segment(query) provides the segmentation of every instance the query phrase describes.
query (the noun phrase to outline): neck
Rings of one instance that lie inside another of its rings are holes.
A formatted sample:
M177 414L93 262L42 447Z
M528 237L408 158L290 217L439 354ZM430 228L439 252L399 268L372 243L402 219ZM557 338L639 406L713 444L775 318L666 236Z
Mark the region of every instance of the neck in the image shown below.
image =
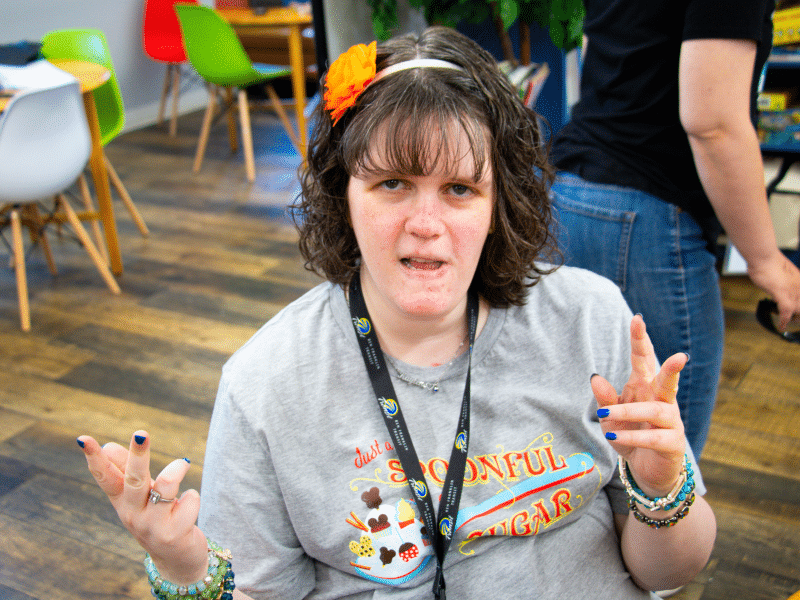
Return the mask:
M429 319L407 314L385 305L369 286L362 286L364 299L383 351L390 356L409 364L428 367L445 364L468 349L467 298L447 315ZM488 318L488 306L481 298L476 338Z

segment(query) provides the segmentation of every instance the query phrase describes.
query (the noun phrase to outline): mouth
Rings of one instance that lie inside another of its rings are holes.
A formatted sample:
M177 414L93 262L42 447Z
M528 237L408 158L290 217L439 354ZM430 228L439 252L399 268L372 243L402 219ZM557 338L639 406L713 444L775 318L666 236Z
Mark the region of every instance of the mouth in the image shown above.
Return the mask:
M400 261L405 267L412 270L425 271L433 271L441 268L445 261L430 260L418 258L404 258Z

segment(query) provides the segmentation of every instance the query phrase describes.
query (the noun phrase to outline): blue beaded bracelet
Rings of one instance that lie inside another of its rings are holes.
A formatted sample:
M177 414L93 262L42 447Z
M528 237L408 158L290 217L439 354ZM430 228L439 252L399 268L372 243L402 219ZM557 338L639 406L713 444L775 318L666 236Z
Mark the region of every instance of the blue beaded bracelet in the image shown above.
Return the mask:
M231 568L231 554L212 541L207 539L209 548L208 557L208 571L204 578L190 585L178 585L162 578L148 553L145 557L144 564L151 587L151 594L159 600L232 600L232 593L235 588L234 574Z
M632 476L627 462L620 456L619 461L620 477L629 497L650 510L655 511L661 510L668 511L678 507L691 495L695 488L694 471L688 457L685 453L683 465L678 482L670 492L665 497L651 498L646 495L636 483Z

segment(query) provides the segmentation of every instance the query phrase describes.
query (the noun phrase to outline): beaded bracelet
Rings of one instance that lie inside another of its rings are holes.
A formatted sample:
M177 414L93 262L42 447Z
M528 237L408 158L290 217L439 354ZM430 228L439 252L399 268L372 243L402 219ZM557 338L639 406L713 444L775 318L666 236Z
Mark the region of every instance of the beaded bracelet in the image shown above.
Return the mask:
M668 511L678 507L693 492L695 485L693 468L686 453L677 484L666 496L659 498L649 498L638 486L632 476L627 462L620 456L618 460L620 476L629 498L634 499L648 509L654 511L661 510Z
M657 529L664 527L668 528L673 526L687 515L691 506L694 502L695 498L695 493L691 492L680 510L669 518L659 520L648 517L640 512L637 505L637 501L633 498L629 498L629 506L634 517L640 522Z
M159 600L233 600L232 592L235 588L234 573L231 569L231 556L230 551L224 550L217 544L207 539L209 548L208 555L208 571L204 578L190 585L178 585L162 578L148 553L145 557L144 564L151 587L151 594Z

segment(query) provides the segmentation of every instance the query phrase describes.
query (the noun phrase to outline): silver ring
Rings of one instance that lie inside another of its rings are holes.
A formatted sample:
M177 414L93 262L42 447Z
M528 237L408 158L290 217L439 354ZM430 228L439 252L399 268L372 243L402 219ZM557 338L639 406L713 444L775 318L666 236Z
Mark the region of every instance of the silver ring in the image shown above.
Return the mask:
M171 499L163 498L158 492L153 489L151 489L149 494L148 501L156 505L159 502L164 502L168 503L172 502L176 500L176 498L169 498Z

